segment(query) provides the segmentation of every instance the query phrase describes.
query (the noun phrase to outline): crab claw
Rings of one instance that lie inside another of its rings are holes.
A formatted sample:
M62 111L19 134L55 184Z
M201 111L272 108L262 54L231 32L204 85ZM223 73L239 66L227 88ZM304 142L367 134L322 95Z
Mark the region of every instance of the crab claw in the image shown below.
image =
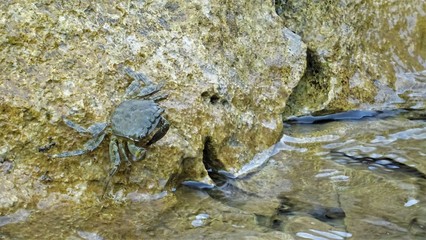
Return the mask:
M129 151L132 156L132 160L135 161L139 161L145 158L146 156L146 149L137 146L133 143L132 142L128 142L127 146Z

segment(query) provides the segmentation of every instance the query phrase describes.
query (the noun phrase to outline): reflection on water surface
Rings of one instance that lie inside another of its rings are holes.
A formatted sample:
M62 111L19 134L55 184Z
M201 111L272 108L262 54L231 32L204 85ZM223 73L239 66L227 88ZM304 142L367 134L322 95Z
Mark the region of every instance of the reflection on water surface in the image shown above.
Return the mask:
M414 118L401 113L387 118L367 118L359 120L331 121L321 124L293 124L286 126L286 131L281 140L269 154L275 154L253 171L236 178L229 178L224 185L197 188L184 186L158 200L113 205L105 203L90 207L74 206L68 203L41 210L20 210L11 215L0 217L0 239L45 239L57 237L64 239L203 239L257 237L261 239L379 239L421 239L426 237L425 179L426 165L426 121L420 117Z

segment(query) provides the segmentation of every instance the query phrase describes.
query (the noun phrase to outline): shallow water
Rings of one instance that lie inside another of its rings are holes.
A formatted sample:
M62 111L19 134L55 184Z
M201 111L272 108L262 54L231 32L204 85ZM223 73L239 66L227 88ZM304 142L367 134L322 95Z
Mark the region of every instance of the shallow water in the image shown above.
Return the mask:
M157 200L116 204L101 202L95 206L82 206L65 202L45 209L22 209L11 215L0 217L0 239L166 239L241 238L255 236L262 239L420 239L426 237L425 179L415 172L403 168L386 168L387 161L394 161L422 173L426 173L426 121L401 114L385 118L371 118L349 121L333 121L322 124L288 124L283 137L270 154L275 154L253 172L236 179L229 179L227 184L218 189L198 190L183 186ZM362 164L361 159L377 159L374 164Z
M425 206L425 183L424 174L426 170L426 120L410 120L406 118L407 114L401 114L396 116L383 119L376 119L372 118L359 121L335 122L319 125L293 125L282 139L295 148L296 156L287 152L281 152L293 160L296 166L299 160L305 169L302 174L303 183L297 184L303 188L302 193L318 194L319 198L314 201L326 201L321 204L332 203L334 207L340 207L345 213L340 230L344 230L352 234L355 239L409 239L425 237L426 210ZM394 161L402 164L398 167L385 168L387 161ZM375 160L374 164L360 162L366 160Z
M175 191L153 196L136 196L125 203L101 201L94 205L80 204L77 197L69 197L70 201L57 200L63 198L52 195L35 206L24 207L11 214L0 217L0 239L240 239L426 239L426 179L426 121L425 104L426 90L426 49L424 40L426 17L424 3L414 0L409 3L398 1L367 1L366 4L390 6L379 13L372 12L374 16L367 41L375 42L383 53L383 60L392 62L396 76L395 90L382 87L376 99L381 105L384 101L391 108L409 107L418 111L391 111L389 115L371 114L349 118L344 115L337 121L321 118L318 125L310 117L306 124L286 124L283 137L277 145L259 156L254 163L255 169L245 168L238 174L238 179L229 179L226 185L211 189L199 190L182 186Z

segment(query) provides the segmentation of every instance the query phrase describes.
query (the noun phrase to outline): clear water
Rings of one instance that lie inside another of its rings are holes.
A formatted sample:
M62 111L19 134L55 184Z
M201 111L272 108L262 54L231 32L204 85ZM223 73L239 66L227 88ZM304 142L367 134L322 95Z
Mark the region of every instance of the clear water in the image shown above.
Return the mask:
M385 62L391 62L395 73L395 90L381 86L376 101L391 108L408 107L419 111L402 113L386 118L371 118L343 121L334 121L321 124L297 124L287 125L282 140L268 152L272 157L259 156L258 160L255 171L244 171L239 180L229 180L228 185L221 188L201 191L182 186L174 191L151 197L146 196L123 203L104 201L91 205L80 203L69 193L69 201L58 201L67 197L57 197L53 194L39 202L38 206L26 206L9 215L0 214L0 239L194 239L426 239L426 181L423 177L426 172L426 115L425 109L426 86L426 47L425 43L426 15L425 2L420 0L387 1L365 1L367 14L373 15L367 39L359 39L366 46L372 46ZM381 7L375 11L371 11L376 5Z
M95 206L80 206L66 202L43 210L22 209L11 215L0 217L0 239L203 239L256 237L263 239L419 239L426 237L426 207L425 203L426 181L422 176L406 169L382 167L390 161L396 161L421 173L426 173L426 121L403 114L383 119L370 118L353 121L337 121L320 124L295 124L287 126L283 138L275 147L274 155L255 171L238 180L230 180L228 185L219 189L203 191L182 186L176 190L157 200L117 204L102 202ZM359 158L378 159L374 164L361 164ZM333 152L343 153L359 159L354 159Z

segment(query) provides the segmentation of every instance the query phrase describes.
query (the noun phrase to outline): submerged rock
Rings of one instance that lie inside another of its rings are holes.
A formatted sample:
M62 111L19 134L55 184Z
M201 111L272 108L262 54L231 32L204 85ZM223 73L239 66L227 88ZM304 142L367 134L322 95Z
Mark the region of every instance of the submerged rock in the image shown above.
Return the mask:
M252 159L255 154L271 146L279 139L282 129L281 116L286 100L305 70L306 48L298 36L285 28L282 19L277 16L272 1L245 1L231 2L216 0L201 4L197 1L167 1L119 2L102 1L95 4L79 2L53 3L24 2L2 3L0 31L1 52L0 57L0 110L1 140L0 153L14 162L14 169L0 174L0 183L5 179L15 179L14 188L26 188L25 202L35 196L47 197L49 192L57 191L66 193L83 183L91 183L78 197L82 199L93 199L100 195L110 165L107 144L108 140L92 153L64 159L48 159L49 154L78 149L89 139L69 129L61 120L61 115L85 127L97 122L108 121L112 111L120 102L131 79L125 76L123 69L129 67L145 74L155 83L164 82L164 91L170 96L160 103L171 126L165 137L150 147L145 160L132 164L130 171L122 171L115 175L112 182L126 184L127 193L136 191L157 193L186 179L208 181L206 168L213 164L233 173ZM24 197L18 194L15 204L23 201ZM50 181L41 181L47 173ZM10 202L0 207L9 207Z

